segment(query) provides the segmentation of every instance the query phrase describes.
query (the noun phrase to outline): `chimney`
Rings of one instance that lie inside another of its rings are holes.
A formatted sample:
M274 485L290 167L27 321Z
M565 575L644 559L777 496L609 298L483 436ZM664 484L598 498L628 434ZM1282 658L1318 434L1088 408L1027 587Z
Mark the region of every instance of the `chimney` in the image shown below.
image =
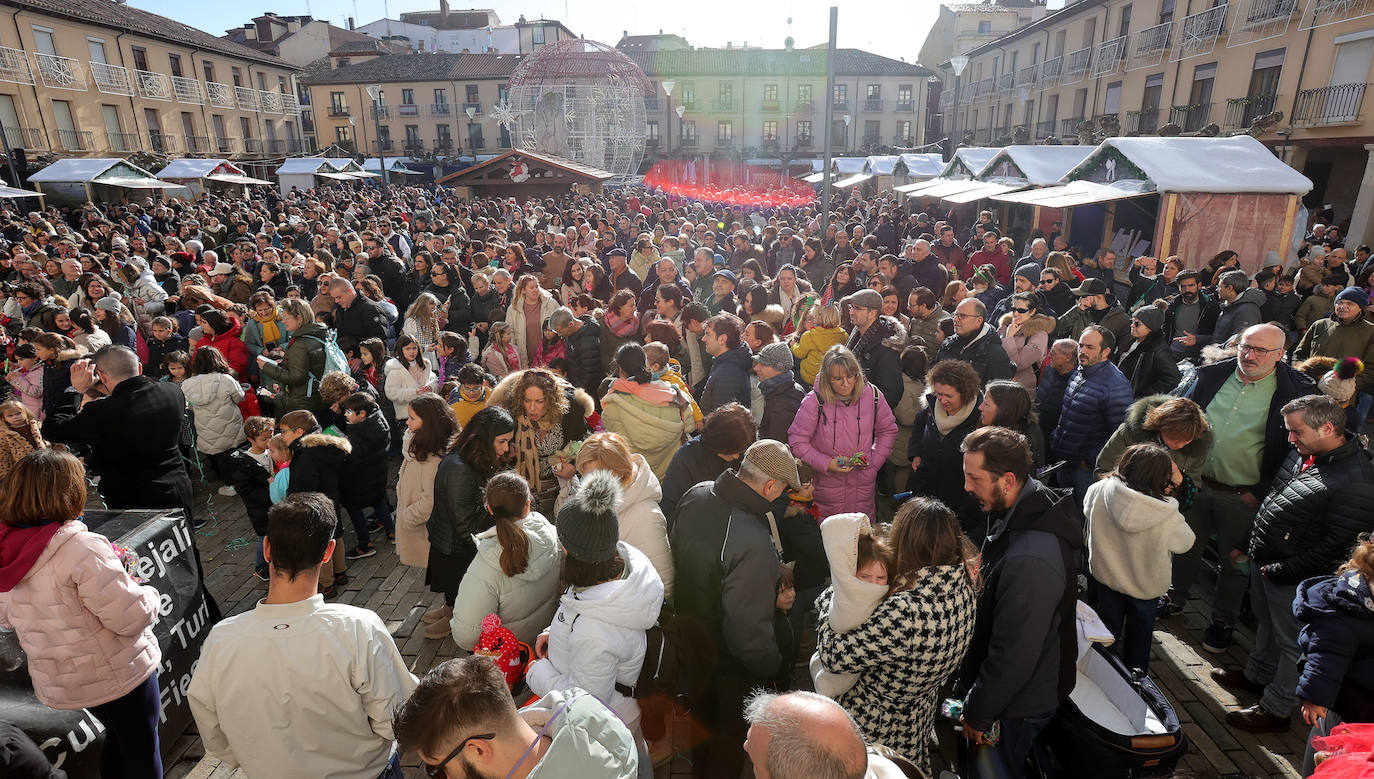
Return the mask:
M347 29L351 31L355 29L355 22L354 17L350 16L347 19Z
M440 18L440 28L444 27L450 12L450 8L448 0L440 0L439 6Z

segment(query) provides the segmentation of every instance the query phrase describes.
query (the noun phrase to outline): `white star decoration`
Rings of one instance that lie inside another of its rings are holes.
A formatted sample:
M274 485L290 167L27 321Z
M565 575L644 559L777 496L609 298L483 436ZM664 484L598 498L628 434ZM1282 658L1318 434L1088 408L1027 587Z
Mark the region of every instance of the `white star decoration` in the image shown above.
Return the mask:
M517 117L508 101L493 103L489 112L490 116L496 120L502 126L509 130L515 127L517 122Z

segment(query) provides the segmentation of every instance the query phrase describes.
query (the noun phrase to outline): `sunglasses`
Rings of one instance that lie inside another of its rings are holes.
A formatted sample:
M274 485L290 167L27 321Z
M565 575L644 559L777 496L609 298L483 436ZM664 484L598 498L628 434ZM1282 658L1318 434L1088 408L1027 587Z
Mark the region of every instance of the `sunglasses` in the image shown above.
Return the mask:
M438 764L433 766L424 763L423 769L426 776L431 778L438 776L444 771L444 767L465 748L468 743L473 740L493 740L496 736L495 732L471 736L466 738L442 761ZM445 771L444 776L448 777Z
M1020 313L1024 314L1028 313L1032 310L1028 308L1017 308L1013 307L1012 310L1015 313Z

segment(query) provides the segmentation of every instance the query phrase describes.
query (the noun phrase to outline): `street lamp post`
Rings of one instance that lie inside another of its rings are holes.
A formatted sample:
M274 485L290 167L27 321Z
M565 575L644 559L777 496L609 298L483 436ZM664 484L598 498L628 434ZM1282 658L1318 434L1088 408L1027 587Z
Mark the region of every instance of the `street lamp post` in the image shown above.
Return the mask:
M953 157L954 151L958 142L956 133L959 113L960 85L960 76L968 64L969 60L967 56L958 55L950 58L950 63L955 75L954 89L953 114L951 121L949 137L950 141L949 148L949 156L945 158L946 162Z
M666 155L670 153L671 149L671 115L672 111L671 96L676 83L675 80L670 79L661 81L661 85L666 97L666 105L670 117L666 123L663 154Z
M475 166L477 163L477 151L473 137L472 130L473 121L477 110L471 106L466 106L465 111L469 121L468 125L469 131L469 145L471 146L474 158L473 163Z
M384 185L389 186L389 176L385 159L384 144L381 131L380 119L381 117L380 104L381 89L380 85L371 85L367 87L367 92L374 101L374 119L376 130L376 142L378 146L379 159Z

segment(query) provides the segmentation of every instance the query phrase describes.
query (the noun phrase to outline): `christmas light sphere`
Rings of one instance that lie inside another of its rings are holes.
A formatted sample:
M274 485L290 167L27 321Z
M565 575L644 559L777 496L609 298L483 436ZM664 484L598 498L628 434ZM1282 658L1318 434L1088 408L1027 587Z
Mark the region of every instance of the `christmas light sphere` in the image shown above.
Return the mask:
M558 156L613 173L620 181L637 172L645 147L647 128L644 98L653 94L650 82L640 67L622 52L599 42L582 39L568 39L545 45L515 68L509 82L507 102L493 107L492 115L510 132L513 146Z

